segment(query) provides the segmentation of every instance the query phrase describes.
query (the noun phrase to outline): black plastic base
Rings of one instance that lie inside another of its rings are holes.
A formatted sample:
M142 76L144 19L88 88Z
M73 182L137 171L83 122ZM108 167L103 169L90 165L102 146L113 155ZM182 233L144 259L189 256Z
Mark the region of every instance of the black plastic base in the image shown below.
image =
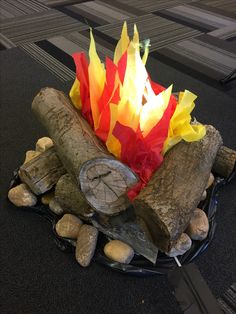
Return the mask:
M106 257L103 252L104 245L109 241L106 236L100 233L99 236L97 248L93 260L105 266L126 274L138 276L157 275L165 274L177 267L177 265L174 259L169 257L160 251L158 254L156 264L154 265L142 256L135 255L131 263L127 265L115 262ZM192 262L196 257L200 255L206 250L213 238L216 227L216 222L215 218L217 207L217 196L220 188L229 182L236 173L236 168L228 179L223 179L219 177L216 177L214 182L210 189L207 190L207 197L204 201L200 203L198 207L204 210L208 217L209 223L209 232L207 238L202 241L192 241L192 245L191 249L181 256L177 256L182 265ZM57 222L61 217L53 213L48 206L44 205L39 201L34 207L22 207L23 210L28 211L32 211L49 220L52 225L53 231L55 237L54 240L59 249L65 252L73 252L75 245L75 241L57 236L55 230L55 226ZM14 176L10 184L10 189L20 183L18 175L18 169L14 172Z

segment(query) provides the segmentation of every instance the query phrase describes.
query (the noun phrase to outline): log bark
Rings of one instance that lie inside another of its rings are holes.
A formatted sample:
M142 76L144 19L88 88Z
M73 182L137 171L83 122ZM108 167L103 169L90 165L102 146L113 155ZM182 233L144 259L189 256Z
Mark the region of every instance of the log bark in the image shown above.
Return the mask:
M52 147L47 150L28 162L22 165L19 170L19 176L22 182L26 183L35 194L38 195L42 194L48 191L56 184L59 179L66 171L58 157L54 147Z
M76 181L80 186L80 174L81 168L86 162L96 158L100 158L99 162L100 166L99 173L96 175L97 167L89 167L90 175L83 176L84 180L89 179L88 186L93 180L93 183L99 185L99 191L106 189L105 196L100 201L96 196L97 190L95 189L94 197L95 203L91 202L91 189L84 191L87 198L86 191L89 194L88 201L97 211L101 211L106 214L115 214L127 207L127 203L126 192L131 186L137 183L137 178L133 172L127 167L123 165L108 153L106 149L95 135L93 131L85 120L75 108L71 104L69 100L63 93L52 88L43 88L35 98L32 104L33 111L46 129L53 141L60 159L68 172ZM120 164L121 173L120 174L123 179L122 185L123 191L121 187L112 185L112 176L116 177L119 170L116 166ZM83 172L85 175L87 169L85 166ZM108 176L109 180L103 179ZM117 162L110 162L112 160Z
M84 196L73 179L69 174L66 174L62 176L61 177L58 181L55 188L55 198L56 200L60 205L63 209L63 212L78 215L81 219L88 220L93 216L94 212L88 204L84 197Z
M167 154L161 167L156 171L147 185L140 193L134 202L136 213L144 219L149 229L155 244L164 252L168 252L186 228L189 222L193 212L197 207L206 186L216 155L219 148L222 144L222 140L218 131L213 126L207 126L207 132L205 137L201 141L191 143L181 142L172 148Z
M224 146L221 146L221 147L218 152L214 163L213 166L212 171L217 174L225 178L227 178L231 175L235 168L236 160L236 151Z

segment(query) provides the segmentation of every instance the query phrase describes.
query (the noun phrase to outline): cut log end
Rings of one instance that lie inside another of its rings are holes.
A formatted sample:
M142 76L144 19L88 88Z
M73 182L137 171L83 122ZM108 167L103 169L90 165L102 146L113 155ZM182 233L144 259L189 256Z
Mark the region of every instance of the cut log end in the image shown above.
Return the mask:
M66 171L58 157L54 147L52 147L47 150L43 152L39 155L21 166L19 171L19 175L22 182L26 183L35 194L38 195L42 194L48 191L56 184L59 179Z
M167 227L163 221L157 216L153 213L152 209L149 205L145 200L140 200L136 199L135 202L135 212L137 216L142 218L146 225L151 238L158 247L160 249L164 252L169 251L171 247L170 242L171 244L170 234ZM158 241L155 240L158 239Z
M235 168L236 164L236 151L224 146L221 146L221 147L218 152L214 163L213 166L213 172L225 178L228 178L233 172Z
M119 161L107 158L96 158L87 162L82 166L79 177L79 181L81 189L88 202L95 210L104 214L113 215L118 213L123 210L125 210L129 202L126 196L127 190L138 182L136 175L127 167Z

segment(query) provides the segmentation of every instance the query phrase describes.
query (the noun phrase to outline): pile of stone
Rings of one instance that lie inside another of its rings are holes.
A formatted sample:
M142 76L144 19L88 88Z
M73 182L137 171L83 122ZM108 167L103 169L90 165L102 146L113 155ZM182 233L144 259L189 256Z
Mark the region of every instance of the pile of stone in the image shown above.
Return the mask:
M55 198L55 188L44 194L39 198L24 182L8 190L8 199L16 206L21 207L30 207L36 205L38 201L49 207L51 211L61 217L58 221L55 228L58 235L63 238L73 240L76 247L75 254L76 259L79 264L84 267L89 265L93 257L96 248L99 231L93 226L87 223L90 221L83 221L77 214L65 213L68 211L60 205ZM189 224L184 233L182 233L175 245L166 254L171 257L182 255L191 248L192 240L196 240L200 241L204 240L207 236L209 228L208 218L203 210L197 208L194 212ZM117 262L126 264L130 263L134 256L134 251L131 246L119 240L111 240L105 245L104 250L105 255L110 259ZM35 158L53 146L52 140L48 137L43 137L37 141L35 150L30 150L26 152L24 164ZM202 197L203 201L207 195L207 191L214 182L214 175L211 173L205 190Z
M55 188L44 194L39 198L30 188L27 184L22 183L9 190L8 195L9 200L17 207L30 207L34 206L39 202L46 206L49 206L51 211L61 217L58 221L55 227L57 233L61 238L74 240L75 248L75 256L77 261L81 266L85 267L89 266L94 254L96 248L99 230L96 228L89 224L85 223L75 214L66 213L66 209L63 209L59 203L55 199ZM118 240L111 240L105 245L104 250L105 255L112 260L122 263L130 263L134 255L134 250L127 244ZM43 137L38 140L36 144L35 150L30 150L26 152L26 156L23 164L25 164L50 148L53 147L53 141L48 137Z

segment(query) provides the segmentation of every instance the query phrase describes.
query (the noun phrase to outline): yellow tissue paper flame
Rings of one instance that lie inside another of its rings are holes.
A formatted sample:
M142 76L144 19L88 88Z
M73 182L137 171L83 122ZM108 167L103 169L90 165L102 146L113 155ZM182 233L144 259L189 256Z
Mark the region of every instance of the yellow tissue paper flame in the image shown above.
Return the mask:
M175 111L170 121L168 136L164 144L163 154L164 154L175 145L183 139L187 142L191 142L199 140L205 136L206 132L205 126L198 124L191 124L191 113L195 106L194 101L197 97L196 95L187 90L179 93L179 97Z
M168 88L157 95L153 91L148 74L145 67L149 51L149 44L145 46L143 57L140 56L140 49L139 34L136 25L134 25L134 33L132 41L128 36L127 23L125 22L122 30L121 37L115 49L113 61L116 66L124 53L127 52L127 61L125 75L123 83L121 82L118 74L116 75L113 94L119 85L120 101L116 104L111 102L108 104L110 109L110 126L108 135L106 141L106 146L110 152L119 158L121 154L121 144L117 138L112 134L117 121L123 125L132 128L135 132L139 127L145 138L156 124L160 121L170 100L172 89L172 85ZM164 154L176 144L182 140L189 142L200 140L205 134L205 128L202 124L191 125L191 113L194 107L194 101L197 96L186 90L180 93L176 108L169 124L168 136L165 140L162 154ZM95 131L99 128L101 113L99 110L98 102L102 94L106 84L106 70L97 53L94 38L90 29L90 41L89 56L90 62L88 67L89 85L89 90L92 116L94 124ZM71 99L74 106L80 109L82 108L80 93L80 82L76 79L71 89L70 94Z

